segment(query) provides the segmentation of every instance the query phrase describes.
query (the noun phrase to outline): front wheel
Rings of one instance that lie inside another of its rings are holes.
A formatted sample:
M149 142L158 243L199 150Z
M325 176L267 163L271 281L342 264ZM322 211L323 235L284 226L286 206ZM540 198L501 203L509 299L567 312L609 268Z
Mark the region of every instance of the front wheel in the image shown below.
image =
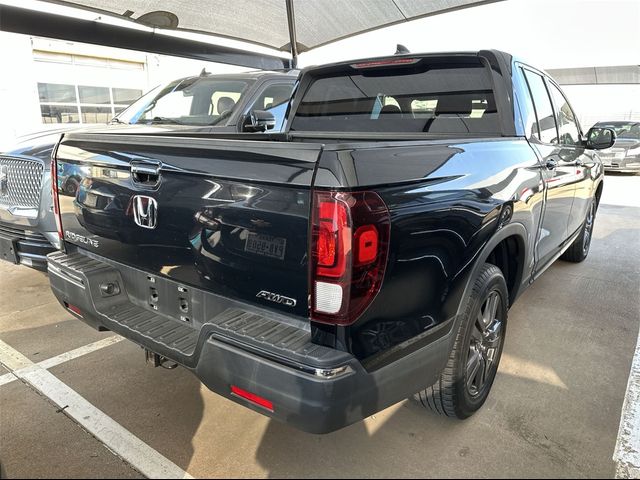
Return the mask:
M580 233L568 249L562 254L561 259L567 261L577 263L584 261L588 255L591 243L597 207L597 202L595 198L592 198L590 202L589 208Z
M475 281L470 295L466 300L466 307L462 316L454 345L445 368L439 380L432 386L415 395L424 407L439 414L462 419L467 418L481 408L488 396L496 375L502 351L506 329L508 305L508 294L505 279L500 269L494 265L486 263Z

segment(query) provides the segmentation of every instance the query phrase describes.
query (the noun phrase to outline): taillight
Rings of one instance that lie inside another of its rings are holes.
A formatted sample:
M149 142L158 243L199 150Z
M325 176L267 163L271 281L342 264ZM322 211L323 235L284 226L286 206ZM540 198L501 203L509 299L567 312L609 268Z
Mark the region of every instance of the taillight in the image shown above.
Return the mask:
M390 218L388 210L382 199L374 192L343 192L315 191L313 195L312 232L311 246L312 250L311 263L312 298L311 315L312 319L320 322L343 325L351 324L359 317L375 298L382 283L388 255L390 228Z
M61 241L63 240L63 234L58 193L57 163L55 158L56 157L52 156L51 163L51 188L53 201L54 215L56 223L58 235Z

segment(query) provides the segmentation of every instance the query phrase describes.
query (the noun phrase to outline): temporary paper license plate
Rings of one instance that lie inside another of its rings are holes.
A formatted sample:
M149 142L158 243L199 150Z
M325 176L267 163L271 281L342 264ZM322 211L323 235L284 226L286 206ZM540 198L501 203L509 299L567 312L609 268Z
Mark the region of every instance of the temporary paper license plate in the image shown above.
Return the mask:
M245 246L245 251L260 255L281 259L284 259L286 243L286 239L284 238L270 236L261 234L249 233Z

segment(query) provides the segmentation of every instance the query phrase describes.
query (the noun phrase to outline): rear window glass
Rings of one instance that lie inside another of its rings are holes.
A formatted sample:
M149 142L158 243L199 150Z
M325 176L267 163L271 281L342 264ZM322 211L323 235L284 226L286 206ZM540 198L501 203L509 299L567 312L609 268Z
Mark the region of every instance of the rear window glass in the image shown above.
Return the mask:
M378 132L456 134L473 134L498 133L500 128L490 73L480 62L448 64L433 64L426 59L411 67L391 68L387 67L355 70L351 73L318 78L310 85L299 106L291 126L291 130L339 132Z

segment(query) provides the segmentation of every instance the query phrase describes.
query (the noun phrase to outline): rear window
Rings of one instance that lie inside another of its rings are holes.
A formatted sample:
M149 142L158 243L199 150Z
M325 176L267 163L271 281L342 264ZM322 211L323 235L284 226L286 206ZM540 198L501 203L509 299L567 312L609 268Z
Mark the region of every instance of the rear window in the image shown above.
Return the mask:
M304 95L291 125L291 130L298 131L426 133L443 134L498 134L500 129L490 73L479 61L452 64L432 63L427 58L414 65L399 67L380 67L359 70L315 79Z

